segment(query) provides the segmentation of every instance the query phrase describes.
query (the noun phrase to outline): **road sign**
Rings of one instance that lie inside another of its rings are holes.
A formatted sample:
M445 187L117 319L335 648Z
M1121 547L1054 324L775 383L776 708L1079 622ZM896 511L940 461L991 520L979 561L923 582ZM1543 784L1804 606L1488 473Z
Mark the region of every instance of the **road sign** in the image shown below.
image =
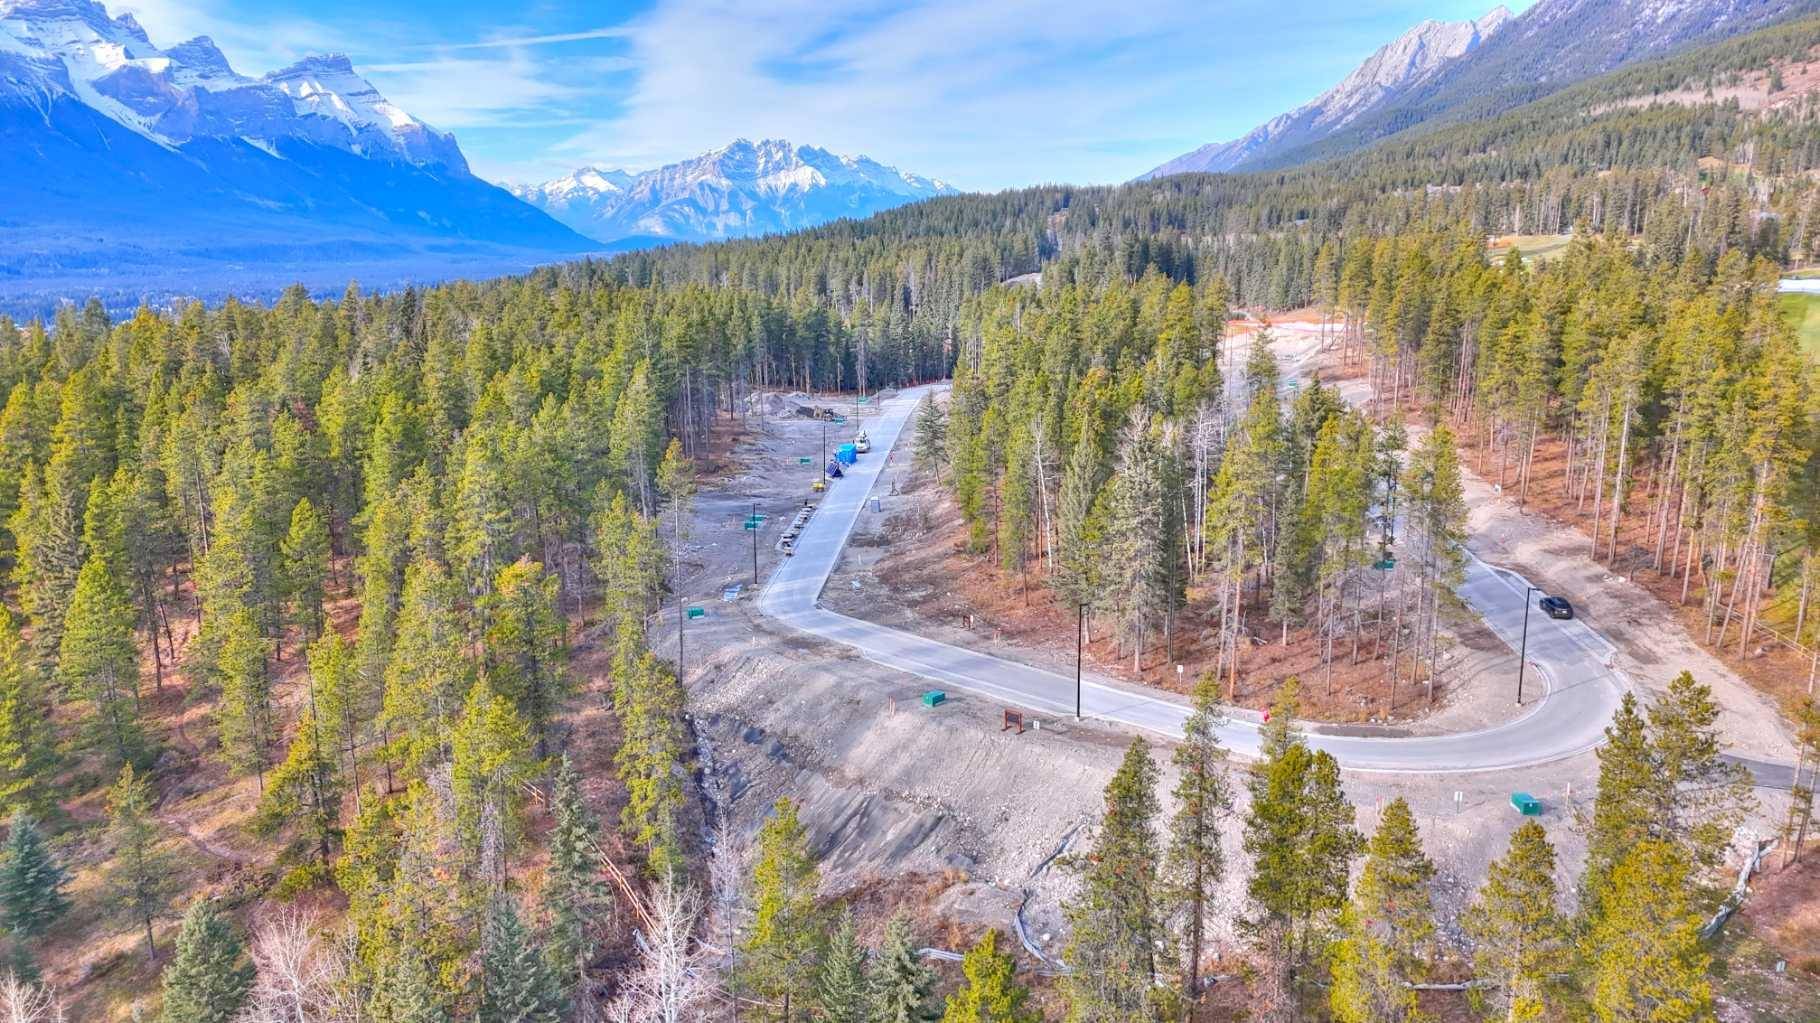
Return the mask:
M748 519L743 524L743 530L753 531L757 530L760 524L758 522Z
M705 608L698 606L692 606L687 609L687 616L689 620L699 619L705 617Z
M869 404L871 400L869 396L861 396L856 399L856 404L864 405Z
M1382 571L1389 571L1395 567L1396 562L1393 557L1388 557L1373 564L1374 569Z
M806 456L798 457L798 464L805 466L811 465L813 462L813 458Z

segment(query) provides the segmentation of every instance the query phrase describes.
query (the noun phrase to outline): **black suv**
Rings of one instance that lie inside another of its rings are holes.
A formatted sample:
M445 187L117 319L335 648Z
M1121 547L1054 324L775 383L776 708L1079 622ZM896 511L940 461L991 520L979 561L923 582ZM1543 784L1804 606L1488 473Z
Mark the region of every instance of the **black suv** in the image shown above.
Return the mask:
M1544 595L1539 602L1539 607L1553 619L1573 619L1574 611L1570 602L1564 598L1551 595Z

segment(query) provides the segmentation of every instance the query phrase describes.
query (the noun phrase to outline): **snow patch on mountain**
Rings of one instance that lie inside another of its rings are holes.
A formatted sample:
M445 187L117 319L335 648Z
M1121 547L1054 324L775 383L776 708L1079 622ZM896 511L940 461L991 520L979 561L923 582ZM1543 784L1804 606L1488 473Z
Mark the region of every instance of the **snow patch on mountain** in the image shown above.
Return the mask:
M511 191L580 233L606 243L631 238L700 241L799 229L842 217L864 217L901 204L959 192L944 182L884 165L867 157L838 155L822 148L773 139L755 142L741 138L709 153L639 174L589 167L539 185L517 185Z
M1500 5L1479 19L1454 22L1426 20L1374 53L1343 80L1307 104L1272 119L1233 141L1209 144L1159 166L1142 177L1151 178L1189 172L1220 172L1234 169L1259 152L1291 136L1323 134L1347 124L1387 99L1427 80L1454 60L1473 51L1512 20L1513 14Z
M202 36L160 50L130 14L114 17L96 0L0 0L0 100L21 99L39 105L57 96L68 95L167 149L197 139L248 139L271 145L292 139L343 149L363 156L399 160L465 174L468 166L452 136L438 131L384 99L341 55L312 57L258 79L238 74L212 40Z

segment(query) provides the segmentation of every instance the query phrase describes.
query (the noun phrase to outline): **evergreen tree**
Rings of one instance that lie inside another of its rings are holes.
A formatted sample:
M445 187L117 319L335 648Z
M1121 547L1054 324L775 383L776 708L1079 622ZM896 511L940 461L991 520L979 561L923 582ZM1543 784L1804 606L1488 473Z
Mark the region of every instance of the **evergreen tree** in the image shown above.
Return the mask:
M1473 940L1475 974L1489 985L1475 990L1490 1019L1503 1019L1515 1023L1547 1018L1557 1002L1554 976L1569 953L1567 929L1557 906L1558 894L1554 878L1555 854L1541 825L1531 820L1518 827L1504 856L1492 864L1476 901L1464 916L1465 931Z
M218 666L222 694L216 713L224 756L235 773L257 775L262 793L265 786L265 776L278 735L266 638L262 637L252 611L242 605L225 611L225 619L218 624L220 647Z
M177 938L173 959L163 972L163 1020L167 1023L232 1023L246 1003L256 972L232 926L215 912L212 902L205 898L195 902L185 916Z
M22 810L11 817L6 844L0 851L0 931L11 933L12 941L9 969L18 977L29 981L37 976L37 967L31 951L45 931L69 909L69 901L63 890L70 876L55 860L34 820Z
M1598 904L1603 908L1586 934L1584 953L1592 969L1588 991L1594 1016L1601 1023L1654 1023L1666 1020L1704 1020L1713 1018L1712 993L1708 976L1711 960L1699 941L1700 917L1692 905L1690 864L1686 855L1672 843L1649 838L1632 847L1613 866Z
M1063 956L1069 967L1070 1020L1080 1021L1125 1020L1147 1016L1152 1010L1156 972L1155 949L1162 930L1156 904L1160 858L1155 830L1160 809L1156 789L1157 772L1144 739L1133 741L1105 793L1105 813L1092 856L1078 865L1082 878L1079 893L1064 909L1072 934Z
M56 809L51 787L52 774L59 762L48 697L10 612L0 603L0 806L17 807L24 811L44 812Z
M1606 741L1595 751L1601 768L1587 838L1587 861L1580 887L1582 913L1589 919L1598 917L1611 870L1628 851L1649 835L1653 814L1667 802L1666 781L1657 771L1649 748L1646 724L1633 694L1624 693L1611 723L1605 730Z
M919 405L915 427L915 445L914 456L918 465L927 469L940 478L942 468L947 464L946 439L947 427L945 409L931 395L925 397Z
M253 820L254 830L269 834L289 825L295 828L297 841L302 847L313 849L320 865L326 868L334 845L340 836L342 786L338 758L333 745L333 723L321 721L314 696L299 717L289 750L270 778Z
M1251 805L1244 825L1243 844L1254 864L1246 889L1254 912L1244 923L1284 987L1308 961L1318 931L1324 930L1345 903L1351 862L1364 843L1353 826L1354 812L1341 790L1338 765L1328 753L1311 751L1290 725L1298 705L1295 680L1290 679L1275 705L1263 739L1263 762L1254 768L1250 783Z
M554 976L567 990L574 990L585 980L587 969L594 959L601 920L612 912L594 843L597 827L584 802L579 776L565 754L556 768L551 809L553 823L548 840L550 863L544 877L541 900L547 923L546 951Z
M1222 719L1218 707L1218 682L1209 672L1196 683L1194 711L1183 725L1184 740L1172 756L1180 778L1175 790L1176 811L1170 822L1163 888L1167 904L1182 909L1180 932L1184 997L1191 1003L1198 999L1200 990L1200 965L1205 949L1209 913L1224 875L1226 863L1221 834L1222 823L1232 813L1233 801L1226 773L1226 753L1216 734Z
M521 831L522 787L536 774L528 732L509 701L490 690L484 681L477 681L470 690L463 714L451 734L450 780L454 798L455 831L472 863L479 865L496 885L504 882L504 857L508 855Z
M1000 933L995 929L989 929L964 956L962 967L965 981L948 999L941 1023L1040 1023L1041 1013L1026 1005L1030 993L1015 980L1015 962L1010 953L999 949Z
M819 875L794 803L781 798L759 833L753 870L754 912L751 928L740 952L743 965L742 982L754 995L775 1005L784 1021L812 995L822 927L815 901Z
M139 663L132 635L133 615L117 574L104 558L95 557L84 564L77 579L58 659L58 676L67 692L88 702L91 714L86 726L94 744L105 750L114 765L144 763L149 751L138 717Z
M1424 980L1432 952L1434 928L1432 904L1428 888L1436 870L1422 850L1414 819L1405 800L1398 798L1386 805L1379 827L1368 844L1366 860L1352 900L1342 918L1342 936L1333 951L1331 1009L1337 1023L1403 1023L1420 1019L1413 984Z
M299 499L291 514L288 532L280 544L282 581L281 588L291 623L306 629L312 640L322 634L324 587L328 574L331 552L331 543L326 519L305 496Z
M1682 671L1671 681L1665 693L1651 703L1647 713L1651 755L1660 779L1656 791L1667 800L1656 808L1654 819L1659 834L1680 841L1696 869L1709 869L1720 864L1736 830L1755 805L1752 776L1745 765L1725 757L1717 726L1719 709L1709 687L1696 681L1690 672Z
M501 569L487 599L487 630L484 636L492 688L514 702L520 716L535 734L538 757L546 756L550 726L570 688L566 668L565 624L559 614L557 581L536 562L522 559Z
M144 929L148 960L157 958L153 924L168 913L174 875L174 863L168 852L160 848L161 830L154 817L146 781L136 776L131 763L125 764L108 797L108 836L113 855L104 878L113 908L124 919Z
M560 986L520 921L512 901L507 895L497 895L491 901L483 940L481 997L476 1018L477 1023L560 1023L563 998Z
M907 917L900 911L888 921L881 947L868 975L871 1008L869 1019L875 1023L914 1023L938 1019L940 1009L933 1005L930 998L935 982L935 976L921 963Z
M820 963L817 984L818 1019L827 1023L867 1023L866 951L859 943L851 907L844 909Z
M462 630L455 602L456 594L445 567L431 559L419 559L407 569L396 635L384 672L383 722L393 745L408 769L417 770L447 755L449 731L471 689L471 673L465 657L460 654Z
M383 974L368 1008L378 1023L452 1023L453 1017L424 957L413 949L405 948L396 958L396 962Z

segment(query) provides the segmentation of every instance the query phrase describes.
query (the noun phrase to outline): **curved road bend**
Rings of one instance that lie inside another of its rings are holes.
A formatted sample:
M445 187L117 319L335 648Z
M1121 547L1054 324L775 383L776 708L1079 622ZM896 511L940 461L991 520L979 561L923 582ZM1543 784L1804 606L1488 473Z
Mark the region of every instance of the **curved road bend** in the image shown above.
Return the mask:
M867 428L873 451L830 487L799 539L794 556L783 560L759 594L759 611L805 633L852 647L869 660L962 691L1059 716L1074 713L1075 678L826 610L817 601L900 432L932 385L909 390L886 402ZM1514 720L1487 729L1450 735L1397 738L1310 734L1309 745L1332 753L1347 770L1395 773L1477 772L1519 768L1574 756L1597 747L1626 683L1608 666L1613 647L1580 620L1558 622L1538 612L1531 615L1528 648L1534 670L1525 680L1527 710ZM1084 677L1081 698L1083 715L1178 738L1189 709L1185 700L1089 674ZM1460 595L1499 637L1516 650L1521 634L1526 582L1518 574L1470 558ZM1259 724L1229 719L1219 736L1229 750L1253 758L1259 750Z

